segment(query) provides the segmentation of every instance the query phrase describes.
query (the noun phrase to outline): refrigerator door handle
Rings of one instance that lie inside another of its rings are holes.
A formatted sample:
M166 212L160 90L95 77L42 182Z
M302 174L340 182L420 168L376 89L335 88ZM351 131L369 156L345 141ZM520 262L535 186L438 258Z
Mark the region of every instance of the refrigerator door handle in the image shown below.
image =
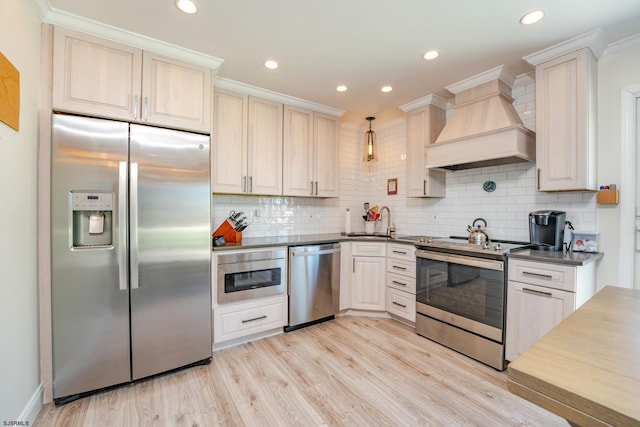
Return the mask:
M128 273L127 269L128 264L127 259L127 162L122 160L119 164L118 197L118 254L117 252L119 271L119 290L127 290Z
M130 187L129 191L130 199L130 274L131 289L139 289L138 266L138 163L132 162L130 165Z

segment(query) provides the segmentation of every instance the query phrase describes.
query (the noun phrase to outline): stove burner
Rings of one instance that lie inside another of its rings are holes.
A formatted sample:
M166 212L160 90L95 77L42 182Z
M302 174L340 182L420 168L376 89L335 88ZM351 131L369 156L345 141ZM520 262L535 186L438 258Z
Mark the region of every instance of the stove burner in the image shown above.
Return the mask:
M530 243L517 241L503 240L492 240L481 245L469 243L467 238L459 236L451 236L448 238L439 238L429 237L425 239L421 239L415 244L418 249L455 253L465 255L487 258L499 259L509 252L526 247Z

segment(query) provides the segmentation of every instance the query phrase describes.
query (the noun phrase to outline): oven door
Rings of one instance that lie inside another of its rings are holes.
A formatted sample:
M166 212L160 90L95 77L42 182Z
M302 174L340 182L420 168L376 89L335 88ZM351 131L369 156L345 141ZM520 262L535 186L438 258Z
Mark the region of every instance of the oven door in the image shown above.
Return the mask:
M228 303L243 300L284 294L286 290L286 260L282 258L266 260L242 262L218 265L218 278L217 289L218 303Z
M416 283L416 308L417 312L501 343L503 342L503 331L505 300L504 262L500 260L491 260L473 257L422 250L417 250Z

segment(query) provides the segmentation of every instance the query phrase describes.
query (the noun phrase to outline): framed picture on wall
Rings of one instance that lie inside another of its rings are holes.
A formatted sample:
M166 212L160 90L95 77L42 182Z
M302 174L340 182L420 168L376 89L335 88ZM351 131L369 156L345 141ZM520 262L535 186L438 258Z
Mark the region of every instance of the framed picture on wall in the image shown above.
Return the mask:
M396 195L398 190L398 182L397 178L391 178L393 179L388 179L387 186L387 194L390 195Z

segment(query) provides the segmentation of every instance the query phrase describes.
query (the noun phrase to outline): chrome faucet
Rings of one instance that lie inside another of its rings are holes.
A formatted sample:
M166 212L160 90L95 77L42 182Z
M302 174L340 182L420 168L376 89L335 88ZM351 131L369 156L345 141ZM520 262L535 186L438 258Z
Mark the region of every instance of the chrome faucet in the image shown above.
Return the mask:
M388 237L392 237L392 233L395 233L396 229L395 230L395 226L391 221L391 214L390 210L387 206L383 206L380 211L381 213L386 209L388 213L387 218L387 223L386 236Z

